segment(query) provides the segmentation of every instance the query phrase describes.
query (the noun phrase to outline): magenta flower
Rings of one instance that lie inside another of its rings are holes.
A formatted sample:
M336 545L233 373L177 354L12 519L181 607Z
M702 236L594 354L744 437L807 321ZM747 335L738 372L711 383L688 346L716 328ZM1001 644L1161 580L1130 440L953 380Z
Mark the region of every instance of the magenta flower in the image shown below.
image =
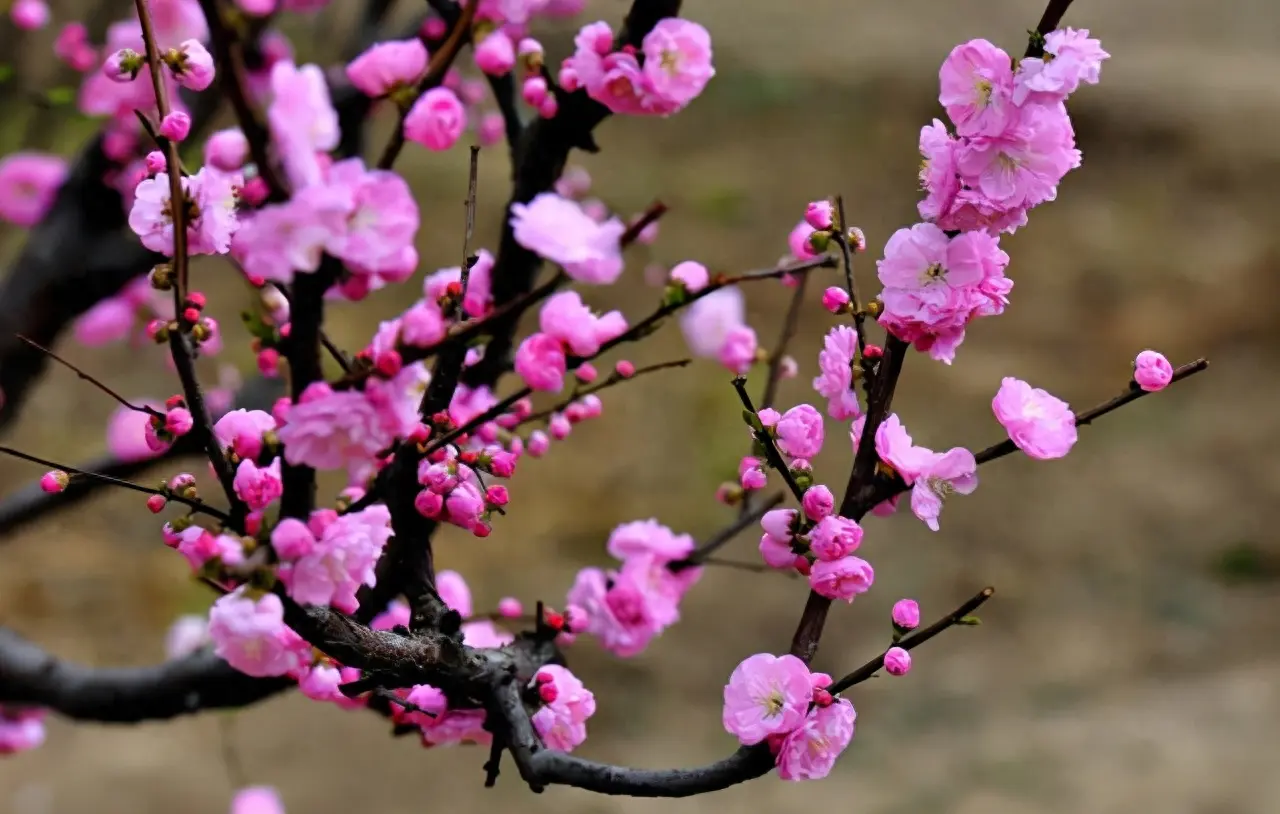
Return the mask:
M237 670L256 677L280 676L299 670L310 662L311 648L283 623L283 604L275 594L265 594L255 601L247 596L245 587L234 592L220 597L211 607L209 617L209 635L214 644L215 653Z
M180 85L192 91L203 91L211 85L216 71L213 57L198 39L187 39L178 46L176 60L166 60L171 73Z
M813 379L813 388L828 401L827 414L834 419L841 421L857 417L860 411L857 395L853 388L852 366L857 355L857 340L855 331L849 326L837 326L828 333L824 340L824 349L819 353L818 362L821 374Z
M538 670L536 681L554 687L554 698L531 716L534 727L547 747L564 751L571 751L586 739L586 720L594 714L596 706L593 694L566 668L556 665L547 665Z
M229 448L240 458L256 459L263 448L263 434L276 429L276 420L269 414L259 410L237 409L225 414L214 423L213 432L222 447Z
M404 121L404 137L434 151L443 151L452 147L460 137L466 126L466 110L454 92L447 87L431 88L417 99Z
M824 429L822 416L815 408L807 404L800 404L788 410L777 423L774 428L777 446L782 453L793 458L811 459L821 451L824 438Z
M55 156L31 152L15 152L0 159L0 218L21 227L35 226L46 214L67 174L66 160Z
M482 72L488 75L497 77L506 75L514 68L516 60L515 46L511 39L503 31L498 30L491 33L483 38L474 48L474 57L476 65Z
M726 369L738 375L745 375L757 360L758 342L756 333L750 326L743 324L730 328L726 334L717 354L718 360Z
M836 561L848 556L858 549L863 536L863 530L856 521L837 515L828 515L819 521L808 534L811 552L821 561Z
M803 722L813 695L809 670L803 661L789 654L778 657L763 653L750 656L735 668L724 691L723 725L728 732L736 736L744 746L760 743L770 736L791 732Z
M1007 53L986 40L978 39L955 47L944 62L940 71L941 92L939 99L961 136L998 136L1005 130L1011 118L1016 115L1012 99L1013 82L1012 61Z
M1032 388L1027 382L1011 377L1006 377L992 403L994 414L1016 446L1032 458L1046 460L1064 457L1077 440L1077 430L1074 416L1067 403L1038 388Z
M1134 381L1143 391L1154 392L1164 389L1172 382L1173 367L1166 357L1159 353L1151 350L1145 350L1138 354L1134 362Z
M1111 56L1101 48L1099 40L1090 38L1088 29L1065 28L1051 32L1045 36L1045 57L1021 59L1014 77L1013 102L1020 106L1029 101L1047 103L1063 101L1083 83L1097 84L1100 78L1101 63Z
M369 47L346 66L346 75L353 85L368 96L376 99L385 96L397 88L413 85L426 69L429 54L420 39L415 37L407 40L383 41Z
M806 490L803 495L802 506L807 518L815 522L820 521L830 515L834 509L834 497L829 488L821 484L817 484Z
M544 392L558 392L563 389L566 370L566 357L563 345L560 340L545 333L534 333L525 338L517 349L514 366L516 372L531 389Z
M245 459L240 462L234 478L234 488L237 495L252 510L263 509L282 496L284 489L280 471L281 465L280 460L277 456L268 467L259 468L253 460Z
M856 711L847 699L838 699L826 707L818 706L810 711L801 725L789 733L782 742L775 758L779 776L782 780L795 781L823 779L829 774L839 756L851 742L855 729Z
M874 580L874 570L870 564L857 557L847 556L833 561L819 560L814 563L809 575L810 586L816 593L829 599L852 602L855 597L869 590Z
M908 651L900 647L891 647L884 655L884 665L886 672L894 676L901 676L906 674L910 670L912 662L911 657Z
M553 193L541 193L527 204L516 203L511 206L511 224L516 242L525 248L562 267L569 276L578 282L607 285L617 280L624 268L619 240L627 227L616 217L598 224L578 204Z
M917 602L913 599L905 598L896 602L892 608L891 615L894 625L904 630L911 630L919 626L920 620L920 610Z
M366 171L361 158L353 158L334 164L329 170L327 183L350 194L351 203L345 229L333 234L326 244L327 251L366 275L390 270L394 276L401 265L400 260L405 249L411 248L419 226L419 210L409 186L397 173L381 170Z
M389 510L380 503L358 512L342 515L324 525L310 550L296 560L281 565L279 575L292 597L300 603L315 605L330 605L349 614L359 608L355 595L362 585L373 586L376 582L374 568L391 533Z

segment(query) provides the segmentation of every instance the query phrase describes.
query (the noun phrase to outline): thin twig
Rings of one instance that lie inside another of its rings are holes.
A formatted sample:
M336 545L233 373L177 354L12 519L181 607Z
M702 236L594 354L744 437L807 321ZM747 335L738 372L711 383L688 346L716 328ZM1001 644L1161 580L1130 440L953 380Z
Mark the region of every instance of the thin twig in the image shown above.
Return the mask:
M185 403L193 419L193 426L189 432L203 445L209 461L229 503L236 530L243 532L239 521L247 512L247 506L240 500L234 487L234 471L212 429L213 424L195 371L190 336L182 331L171 331L169 339L171 354L182 386Z
M479 146L470 146L468 193L464 202L465 214L465 224L462 251L462 263L460 267L460 293L455 305L456 313L464 313L463 303L467 295L471 267L476 261L470 253L470 243L473 235L477 200Z
M655 364L637 369L629 376L622 376L616 371L603 381L581 389L576 389L571 396L553 407L528 415L515 425L520 426L538 421L545 421L557 413L561 413L576 401L588 395L594 394L627 381L633 380L652 373L670 369L686 367L693 360L687 358Z
M785 499L784 493L778 492L768 497L764 502L747 513L739 516L736 520L702 544L683 560L674 561L668 565L669 569L676 572L692 567L696 567L742 532L759 521L768 512L782 503Z
M866 314L863 310L853 269L852 249L848 241L848 228L843 197L839 195L835 197L839 229L836 239L841 252L845 275L846 289L850 297L850 302L860 357L865 352L866 340L864 323Z
M949 614L938 620L928 627L905 637L893 645L906 650L910 650L928 641L949 628L958 624L988 600L994 593L994 587L986 587ZM833 695L840 693L874 676L884 665L883 653L840 679L826 689Z
M67 466L5 446L0 446L0 454L5 455L61 471L73 476L82 477L149 495L159 495L169 500L186 506L197 512L207 514L225 524L231 524L231 517L219 509L212 507L197 499L192 499L167 491L144 486L133 482L94 472Z
M804 490L799 486L771 436L765 428L756 430L753 426L752 433L764 450L768 463L777 470L792 493L799 502L803 500ZM758 413L746 388L746 378L738 377L733 380L733 385L744 407L754 417L756 425L760 423Z
M62 357L19 333L16 338L74 372L79 378L90 383L123 406L133 411L143 413L163 420L164 414L153 408L143 405L138 405L129 401L99 380Z

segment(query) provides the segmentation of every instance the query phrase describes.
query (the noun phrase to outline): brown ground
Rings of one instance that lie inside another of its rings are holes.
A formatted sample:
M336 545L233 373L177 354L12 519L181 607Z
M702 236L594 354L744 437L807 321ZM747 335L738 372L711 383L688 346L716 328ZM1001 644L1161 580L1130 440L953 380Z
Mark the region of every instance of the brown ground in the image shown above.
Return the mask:
M907 517L873 521L865 548L880 577L872 594L835 612L817 665L835 671L858 664L880 647L890 603L913 594L932 617L989 582L1000 589L978 628L953 631L919 653L909 678L875 680L856 691L860 733L831 779L793 789L772 778L678 806L691 811L1019 812L1264 814L1280 807L1280 776L1274 771L1280 713L1280 545L1266 517L1280 496L1275 308L1280 270L1274 191L1280 179L1276 40L1280 16L1266 0L1213 3L1079 0L1070 22L1091 27L1113 54L1101 87L1082 90L1073 108L1086 164L1008 245L1018 286L1009 314L976 327L952 369L913 357L896 405L921 443L983 445L1001 435L987 405L1002 375L1020 375L1084 407L1120 392L1134 352L1153 345L1177 360L1210 356L1212 371L1090 427L1067 460L1041 464L1015 456L984 471L980 490L949 505L940 535ZM772 263L806 199L842 190L874 249L912 216L916 129L933 114L931 72L955 40L984 35L1014 48L1041 10L1032 0L734 2L690 0L686 8L717 36L720 76L691 111L668 122L611 121L598 134L606 153L590 163L601 193L626 213L659 196L672 207L653 257L670 263L693 256L723 270ZM481 788L483 755L471 749L429 753L388 737L381 721L287 697L238 714L126 729L53 725L45 749L0 763L0 796L13 812L224 812L231 787L218 744L223 723L250 781L278 785L294 814L361 810L379 814L519 805L526 812L669 812L673 804L604 798L559 788L533 798L508 774L495 792ZM514 481L514 515L483 542L448 533L439 541L439 562L467 574L483 607L506 593L558 599L581 564L604 561L603 540L614 523L647 515L702 535L726 517L708 498L746 444L726 376L705 367L648 379L610 395L606 416ZM799 583L772 576L713 570L686 601L686 618L636 661L612 661L587 644L573 662L601 702L585 755L643 766L686 765L721 757L732 745L718 723L720 685L742 656L784 647L803 600ZM156 661L168 620L205 604L134 499L116 494L8 542L0 575L0 619L64 654L102 664ZM98 450L107 400L62 371L52 374L11 439L33 452L75 459ZM404 164L424 204L424 262L454 263L464 158L411 152ZM164 395L174 384L121 351L71 352L129 393ZM334 332L347 348L361 343L376 320L402 308L393 295L344 312ZM803 374L783 398L806 399L818 340L830 321L813 308L798 340ZM484 158L482 235L492 236L506 169L498 151ZM752 315L763 336L774 335L785 299L772 285L751 292ZM641 315L652 292L628 282L591 298ZM654 361L681 353L672 327L633 358ZM841 483L848 452L835 441L819 472ZM0 481L12 488L38 472L10 461L0 464ZM210 288L230 273L213 262L200 271ZM623 2L599 2L602 17L617 19Z

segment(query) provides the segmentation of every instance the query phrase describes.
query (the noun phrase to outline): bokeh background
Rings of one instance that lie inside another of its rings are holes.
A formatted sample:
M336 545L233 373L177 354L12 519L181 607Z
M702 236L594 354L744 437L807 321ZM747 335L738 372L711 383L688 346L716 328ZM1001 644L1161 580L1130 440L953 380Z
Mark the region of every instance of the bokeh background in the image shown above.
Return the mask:
M292 814L516 810L565 814L673 811L1020 812L1262 814L1280 809L1280 545L1271 516L1280 500L1279 211L1280 7L1266 0L1077 0L1066 22L1091 29L1112 54L1100 86L1083 88L1071 101L1085 164L1007 245L1017 286L1007 315L976 325L951 368L913 355L894 405L921 444L981 447L1003 437L988 405L1003 375L1021 376L1083 408L1122 392L1135 353L1154 346L1178 363L1204 354L1211 370L1088 427L1067 459L1042 464L1016 455L983 469L980 489L950 503L936 535L909 516L869 520L864 552L878 570L874 591L833 613L815 667L841 673L884 647L891 603L912 595L932 619L988 583L998 588L978 627L954 630L920 650L909 677L875 679L854 690L859 734L827 781L793 786L770 777L712 796L677 802L612 799L557 787L532 797L508 768L495 791L482 788L484 753L472 748L425 752L411 739L392 739L383 720L284 696L241 712L135 727L72 726L55 720L43 749L0 761L0 810L18 814L224 812L236 784L276 785ZM917 129L936 114L936 68L954 43L982 35L1016 52L1043 9L1040 0L792 0L688 0L685 11L713 32L718 76L690 110L668 121L611 119L596 133L604 152L582 161L596 179L595 193L625 215L659 197L671 207L656 245L634 251L623 283L586 293L591 304L640 316L657 300L642 267L694 258L726 272L773 264L806 201L839 191L872 248L858 265L863 287L874 291L874 255L894 229L914 221ZM546 460L526 463L512 484L513 510L486 541L447 531L437 538L438 564L464 573L482 609L508 594L559 601L580 566L607 562L603 541L616 523L650 516L701 537L732 516L711 497L748 446L727 374L706 362L609 392L604 417L581 427ZM145 664L163 658L163 634L173 617L208 605L135 497L113 493L0 541L0 620L65 656L97 664ZM639 766L691 765L719 758L734 747L719 723L721 686L737 661L754 652L784 650L805 597L799 581L713 567L684 603L684 619L635 660L616 661L588 642L574 649L571 663L600 701L583 755ZM111 402L64 370L52 370L6 441L69 462L100 453ZM466 150L441 155L410 148L400 164L422 202L421 253L427 270L457 262ZM176 387L153 350L85 349L66 341L59 348L129 395L163 397ZM416 296L414 284L335 311L331 334L351 349ZM806 399L827 317L815 288L794 348L802 373L781 389L784 405ZM483 151L478 244L494 246L509 169L503 149ZM768 283L748 291L752 324L772 342L789 295ZM212 260L198 266L197 280L231 310L244 298L231 269ZM851 452L833 423L818 475L843 484ZM651 363L684 353L676 325L627 355ZM12 490L39 476L39 468L0 460L0 486ZM540 30L555 60L567 53L568 30ZM604 0L591 19L621 20L626 3ZM325 39L299 39L302 57L324 58ZM727 557L755 558L750 533L729 548ZM70 152L83 134L67 126L53 143ZM250 370L248 349L231 346L226 357ZM12 254L23 236L9 231L3 246Z

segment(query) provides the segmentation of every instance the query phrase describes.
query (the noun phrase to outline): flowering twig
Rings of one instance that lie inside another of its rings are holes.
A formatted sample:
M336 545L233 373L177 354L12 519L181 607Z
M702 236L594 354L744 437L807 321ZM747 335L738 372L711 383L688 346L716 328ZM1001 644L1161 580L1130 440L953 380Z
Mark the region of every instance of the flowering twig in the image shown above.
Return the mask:
M899 640L895 646L908 651L924 643L953 626L960 624L991 597L996 590L992 587L986 587L949 614L936 621L927 628L915 632ZM826 689L833 695L840 693L874 676L885 665L883 653L840 679Z
M185 505L194 511L206 514L225 524L230 524L232 519L228 514L197 499L188 498L167 489L156 489L101 473L70 467L5 446L0 446L0 454L12 457L65 472L70 475L94 480L101 483L119 487L149 495L159 495L171 501Z
M750 426L754 437L764 451L768 462L781 476L792 493L798 501L803 501L804 491L797 483L787 463L779 451L773 438L760 421L758 413L746 388L746 378L739 376L733 380L733 385L745 409L750 416Z
M469 171L468 192L464 204L466 221L463 232L462 261L460 268L460 293L451 306L451 313L446 312L445 317L462 312L463 308L462 304L467 295L471 269L476 261L470 250L470 243L473 236L477 196L479 146L471 146L469 157Z
M856 334L860 361L866 347L865 321L866 313L863 311L853 267L853 251L849 243L849 225L847 221L843 196L838 194L835 198L839 229L834 236L840 249L844 268L846 289L850 299L850 305Z
M424 76L418 83L414 99L440 84L463 46L470 38L470 30L481 0L469 0L461 14L452 24L447 38L431 58ZM402 109L400 119L392 133L377 164L378 169L390 170L393 166L405 143L404 126L411 106L407 103Z
M520 420L515 426L520 426L538 421L544 421L556 414L563 412L573 403L579 399L631 380L659 371L685 367L693 361L688 358L649 365L635 369L630 375L624 376L616 371L604 380L587 387L574 390L570 396L552 407L529 415Z
M247 508L239 498L234 487L234 472L212 429L212 421L194 367L194 354L189 334L176 330L170 332L169 342L172 355L181 384L186 405L193 419L193 425L189 433L203 446L209 461L231 507L232 524L239 531L244 531L239 526Z
M41 353L46 355L72 371L81 379L88 382L116 401L123 406L133 411L143 413L163 420L164 414L148 406L135 404L129 401L99 380L57 354L23 335L18 335L18 339Z

